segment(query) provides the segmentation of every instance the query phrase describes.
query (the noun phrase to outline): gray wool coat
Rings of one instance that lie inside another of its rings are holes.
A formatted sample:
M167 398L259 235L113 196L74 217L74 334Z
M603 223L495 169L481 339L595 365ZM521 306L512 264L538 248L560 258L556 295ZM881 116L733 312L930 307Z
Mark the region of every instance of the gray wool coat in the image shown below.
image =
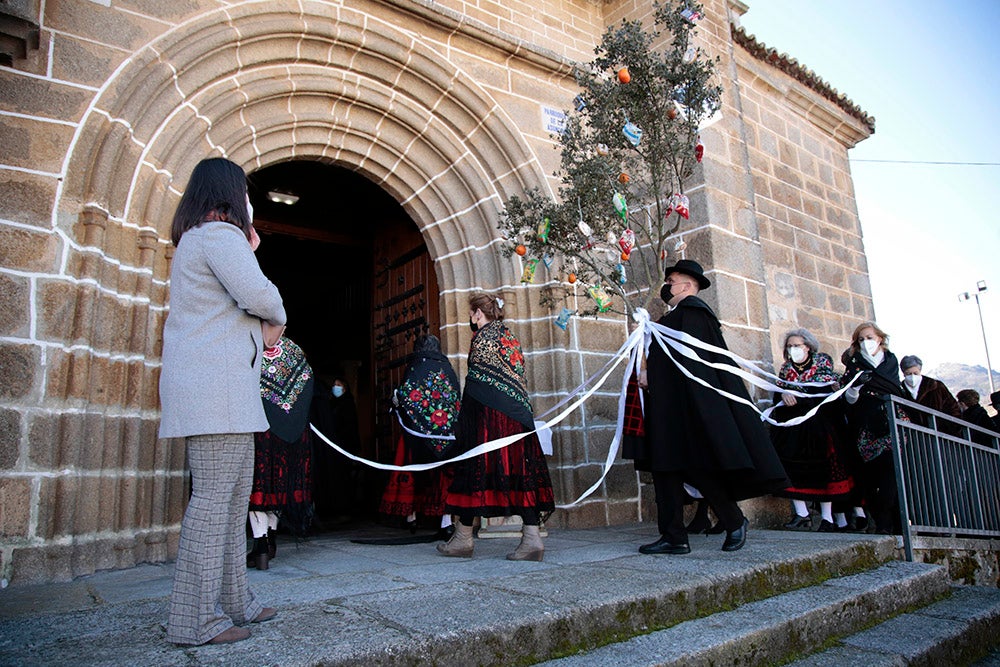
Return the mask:
M260 374L263 349L262 319L281 326L287 320L279 290L262 273L245 235L238 227L226 222L206 222L183 233L173 258L170 277L170 306L163 332L162 366L160 380L161 418L159 436L163 438L199 435L266 431L268 427L260 396Z

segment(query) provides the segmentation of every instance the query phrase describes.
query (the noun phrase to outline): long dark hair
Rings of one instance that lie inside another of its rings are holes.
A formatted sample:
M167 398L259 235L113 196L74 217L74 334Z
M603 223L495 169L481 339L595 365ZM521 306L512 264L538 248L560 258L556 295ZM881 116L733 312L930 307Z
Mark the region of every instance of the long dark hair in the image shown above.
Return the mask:
M251 222L246 206L247 186L246 174L240 166L224 158L209 158L199 162L194 169L175 212L171 228L171 240L176 247L186 231L209 219L226 221L240 228L250 241Z

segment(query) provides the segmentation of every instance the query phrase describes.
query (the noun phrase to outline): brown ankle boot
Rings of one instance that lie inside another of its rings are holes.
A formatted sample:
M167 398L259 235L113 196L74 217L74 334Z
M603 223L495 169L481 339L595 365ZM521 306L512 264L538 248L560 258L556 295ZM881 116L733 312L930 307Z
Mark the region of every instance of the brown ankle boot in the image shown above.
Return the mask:
M465 526L463 523L457 523L455 527L455 531L451 538L446 543L437 545L437 549L443 556L471 558L473 555L473 526Z
M525 525L522 528L522 539L516 550L505 557L509 560L518 561L543 561L544 547L540 534L539 526Z

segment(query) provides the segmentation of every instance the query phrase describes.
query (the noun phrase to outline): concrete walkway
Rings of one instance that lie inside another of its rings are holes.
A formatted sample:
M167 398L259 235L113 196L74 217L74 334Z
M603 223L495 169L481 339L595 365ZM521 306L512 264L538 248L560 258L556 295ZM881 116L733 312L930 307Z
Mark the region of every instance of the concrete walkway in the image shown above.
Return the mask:
M279 537L278 555L267 571L250 570L251 587L265 604L280 609L276 620L253 626L250 640L226 646L179 647L166 643L164 627L173 566L144 565L127 570L100 573L67 583L14 587L0 591L0 665L272 665L436 663L465 664L507 664L510 651L523 663L549 657L561 640L570 650L575 637L588 636L630 621L650 607L675 605L679 599L726 605L726 595L777 587L790 590L826 576L827 567L859 568L853 559L870 567L893 557L896 538L869 536L751 530L746 548L730 555L719 550L724 536L692 536L692 554L681 556L647 556L637 553L637 546L656 537L654 523L585 530L551 530L543 563L509 562L503 556L515 547L517 539L477 539L473 560L440 557L432 544L385 546L353 544L351 538L387 535L387 529L352 529L297 542ZM465 651L468 661L449 654L452 650Z

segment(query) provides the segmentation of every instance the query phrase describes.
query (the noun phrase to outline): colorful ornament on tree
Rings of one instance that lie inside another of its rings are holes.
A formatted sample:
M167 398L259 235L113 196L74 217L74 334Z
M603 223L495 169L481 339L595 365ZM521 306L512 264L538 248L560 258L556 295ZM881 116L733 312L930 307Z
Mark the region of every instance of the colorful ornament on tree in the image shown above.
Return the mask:
M630 178L628 174L624 172L621 172L618 177L618 181L622 184L627 184L630 180Z
M675 252L680 252L687 248L687 243L681 240L675 244L674 249Z
M674 194L668 201L667 210L665 216L666 217L675 212L680 216L686 219L689 219L689 200L687 196L682 194Z
M628 209L625 197L622 193L616 192L613 196L613 205L618 215L622 218L623 222L627 222Z
M549 217L544 217L537 227L536 232L536 236L538 240L544 243L547 242L551 227L551 223Z
M600 284L588 287L587 291L597 306L598 312L607 312L610 308L612 304L612 298Z
M630 253L624 252L622 252L619 257L619 258L622 262L626 262L629 261L630 257Z
M606 240L609 245L614 246L617 242L617 238L613 232L609 230L606 235Z
M520 256L522 256L526 255L527 251L527 250L526 246L522 245L518 245L515 249L515 253Z
M627 283L627 279L625 266L623 263L619 263L616 268L618 276L618 281L621 286L623 286Z
M628 84L631 80L631 76L628 67L623 67L617 71L617 75L619 82L623 84Z
M587 107L586 102L582 94L579 94L574 98L575 108L577 112L581 112Z
M641 141L643 132L641 128L629 121L625 123L622 131L626 138L633 146L637 147Z
M582 234L586 237L590 237L592 233L592 229L586 222L581 219L578 223L578 228L581 234Z
M555 325L564 330L566 330L570 319L576 311L563 307L560 314L555 321Z
M554 260L553 256L548 253L544 253L542 257L542 261L547 269L551 269Z
M526 261L521 278L521 282L527 284L533 283L536 270L539 261L537 258L533 258Z
M595 147L596 152L599 156L604 157L608 156L610 151L607 145L602 143L598 143Z
M683 55L682 59L684 63L690 63L694 61L697 56L697 52L694 46L689 46Z
M577 281L577 277L576 274L571 272L572 273L569 273L567 277L567 281L571 284L575 283Z
M704 152L704 146L699 136L697 140L697 143L695 147L695 155L697 162L701 162L703 158Z
M702 18L702 14L688 7L682 9L680 13L683 18L687 20L692 24L701 19Z
M624 254L630 254L636 243L636 238L634 232L630 228L626 228L618 240L618 244L621 248Z

